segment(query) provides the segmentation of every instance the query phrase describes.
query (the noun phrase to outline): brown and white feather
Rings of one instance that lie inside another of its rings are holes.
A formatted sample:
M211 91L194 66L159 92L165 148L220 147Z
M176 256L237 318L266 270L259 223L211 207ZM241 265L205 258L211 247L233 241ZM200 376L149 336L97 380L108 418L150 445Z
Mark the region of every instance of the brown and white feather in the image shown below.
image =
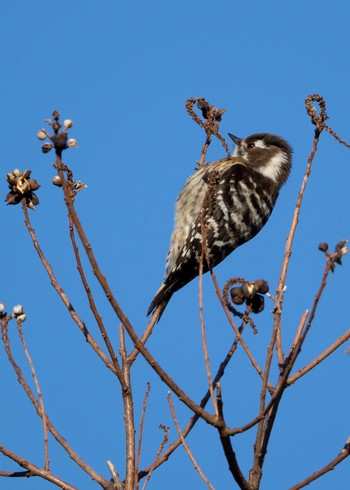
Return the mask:
M198 275L203 243L201 216L202 208L206 224L206 246L211 268L214 267L229 255L234 249L253 238L262 228L271 214L281 188L290 174L292 149L283 138L267 133L257 133L243 140L230 135L237 144L232 157L216 161L201 169L189 178L177 199L174 230L172 234L170 248L167 256L165 277L148 310L148 314L161 306L161 314L172 295ZM209 269L204 260L204 273ZM209 193L209 185L213 186L213 175L215 184Z

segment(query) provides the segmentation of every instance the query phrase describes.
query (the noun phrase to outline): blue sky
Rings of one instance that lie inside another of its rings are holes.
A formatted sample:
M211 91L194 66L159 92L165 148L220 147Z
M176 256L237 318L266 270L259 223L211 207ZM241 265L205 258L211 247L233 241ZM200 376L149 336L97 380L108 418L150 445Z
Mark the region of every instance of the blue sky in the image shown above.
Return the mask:
M48 259L75 307L98 338L77 277L68 239L67 215L60 190L51 186L53 155L42 155L36 133L55 108L75 122L70 134L78 139L79 148L65 153L65 161L74 169L75 177L89 185L77 198L77 208L102 269L126 314L140 334L146 324L145 312L162 279L177 194L194 167L204 141L202 132L187 116L184 106L187 97L201 96L226 111L220 129L243 137L261 130L283 135L294 148L294 170L265 229L251 242L243 246L216 269L221 285L231 276L268 279L272 293L277 285L286 237L313 136L313 128L305 112L304 99L309 93L319 93L327 100L330 126L350 141L348 92L350 79L348 63L350 6L347 1L319 2L312 0L254 2L250 0L147 2L92 1L26 2L13 0L0 7L0 39L2 50L0 73L0 107L2 118L0 161L3 176L15 167L30 168L42 186L38 193L41 203L30 217ZM20 207L8 207L0 205L2 229L2 300L10 311L17 302L24 305L28 319L23 327L45 398L45 406L53 422L87 462L107 477L106 459L113 461L122 474L124 454L122 416L118 385L87 346L48 282L26 233ZM350 359L343 346L321 366L290 389L283 402L267 458L262 489L287 488L334 458L349 435L348 410L350 398L347 383ZM325 240L332 248L340 239L349 238L349 151L323 133L305 198L288 277L283 329L286 347L292 338L301 314L311 305L321 279L324 263L316 245ZM198 402L207 388L201 349L196 280L173 297L148 346L164 367ZM2 393L0 443L37 464L42 464L41 426L2 353L0 359ZM297 366L302 367L350 327L348 307L349 262L348 257L330 278L313 327ZM160 423L173 427L166 400L167 389L142 360L134 372L135 411L139 415L147 380L152 383L141 467L150 463L163 434L157 429ZM228 370L223 384L226 412L233 426L244 423L257 413L258 382L246 358L240 352ZM216 489L236 488L227 469L216 433L200 422L188 441L200 465ZM204 288L209 349L213 370L220 363L233 339L207 277ZM148 488L205 488L181 448L152 478ZM52 470L78 488L91 489L97 486L72 466L62 450L50 441ZM257 320L259 336L246 332L246 339L258 360L263 365L271 324L270 306ZM343 488L350 476L348 460L309 489ZM117 340L118 323L90 274L103 317ZM244 472L250 468L252 435L234 441ZM51 489L51 484L36 479L20 480L0 482L9 489ZM206 158L212 161L225 155L215 140ZM185 426L190 414L176 401L179 422ZM14 331L13 348L21 365L26 365ZM0 470L17 469L15 465L1 456ZM4 198L7 190L4 177L2 191Z

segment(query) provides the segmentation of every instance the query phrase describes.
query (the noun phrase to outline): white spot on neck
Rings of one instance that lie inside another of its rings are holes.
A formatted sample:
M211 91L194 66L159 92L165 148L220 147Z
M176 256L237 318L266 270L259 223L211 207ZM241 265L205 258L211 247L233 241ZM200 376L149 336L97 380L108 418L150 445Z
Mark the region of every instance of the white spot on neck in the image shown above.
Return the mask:
M238 157L238 146L236 145L232 154L231 153L231 157Z
M261 174L270 179L276 183L279 179L281 172L282 167L286 164L288 160L288 156L280 151L270 158L265 166L261 166L255 169Z

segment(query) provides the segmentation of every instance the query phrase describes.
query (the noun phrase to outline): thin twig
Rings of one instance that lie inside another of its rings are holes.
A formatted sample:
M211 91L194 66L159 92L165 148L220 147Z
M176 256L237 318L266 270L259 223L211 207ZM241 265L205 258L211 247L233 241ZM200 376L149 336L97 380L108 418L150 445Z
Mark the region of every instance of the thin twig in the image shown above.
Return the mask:
M262 475L262 453L261 449L263 444L264 437L265 419L267 412L265 411L266 407L267 385L270 372L276 338L276 330L273 328L271 339L267 351L265 363L265 368L262 379L262 384L260 392L260 399L259 414L262 418L258 423L254 447L254 458L253 467L250 472L251 483L258 489Z
M274 329L272 333L271 341L268 347L267 352L262 385L260 393L260 411L258 423L258 427L255 440L255 444L253 468L252 468L250 473L253 484L257 487L262 476L262 454L261 449L264 441L265 421L265 417L270 413L266 409L266 399L268 384L269 386L268 379L271 367L273 356L275 342L276 330ZM303 315L298 327L296 338L292 345L296 343L298 338L307 318L308 312L303 314ZM271 388L269 390L271 395L272 393ZM271 404L269 408L273 408Z
M202 238L202 246L200 262L199 267L199 284L198 288L199 300L199 309L201 332L202 345L206 372L210 394L215 414L218 414L216 401L214 392L214 388L212 380L211 372L208 349L207 345L205 323L204 319L203 304L203 267L204 257L207 262L209 269L210 267L209 259L207 251L207 224L204 220L204 216L205 202L208 196L205 196L202 207L200 217L201 222ZM210 185L209 185L207 193L211 192L210 191Z
M309 314L309 310L306 310L302 315L298 325L294 339L291 345L289 353L287 357L288 358L295 349L298 344L299 344L301 335L303 330L305 326L305 324Z
M294 383L299 379L310 371L319 364L330 355L338 348L348 340L350 339L350 329L349 329L324 351L320 354L312 361L305 366L301 368L294 374L288 378L287 383L288 386Z
M1 469L0 473L0 477L20 478L24 477L27 478L32 476L36 476L37 475L32 474L32 472L28 470L24 471L2 471Z
M324 271L322 277L321 283L317 292L315 296L314 301L312 307L308 316L308 320L304 322L303 328L298 337L297 342L295 346L291 348L287 358L287 363L289 366L288 370L290 372L301 350L303 344L310 329L312 325L321 296L324 291L327 284L327 278L333 265L331 260L329 256L326 256L326 263Z
M216 293L224 311L229 322L238 340L242 346L250 361L252 365L261 378L263 377L263 372L256 361L242 337L233 320L221 293L215 274L213 270L210 270L211 277L213 282Z
M103 275L99 267L91 246L87 238L84 230L75 209L64 174L64 168L61 157L57 153L56 158L56 165L64 193L65 201L73 222L91 265L94 273L113 309L136 347L140 352L144 358L159 376L184 404L188 406L192 411L199 414L206 421L213 424L215 423L215 417L202 409L180 388L156 361L149 351L141 341L132 325L122 310L113 294L107 280Z
M28 361L38 396L39 403L41 411L41 416L43 425L44 443L44 467L45 471L50 471L49 453L48 444L47 419L45 411L43 398L39 383L32 360L28 350L26 344L22 329L22 325L20 321L17 321L17 327L18 331L26 357Z
M21 474L15 474L15 476L26 476L24 477L33 476L37 476L42 478L58 486L63 490L79 490L75 487L66 482L49 471L42 469L25 459L19 456L15 453L9 450L5 446L0 445L0 452L7 457L12 460L16 462L22 467L27 469L28 471ZM13 476L11 473L5 476Z
M224 374L226 368L228 364L236 350L238 344L238 340L236 337L228 352L224 360L220 365L214 378L213 382L213 386L216 386ZM161 458L158 459L157 464L159 466L163 463L168 460L169 456L181 445L181 439L179 438L174 441L164 453ZM198 414L194 414L189 421L182 433L185 438L189 434L200 418ZM208 402L210 398L210 393L209 388L201 401L200 406L204 408ZM150 466L140 472L139 479L147 475L151 468ZM241 334L246 325L244 321L239 329Z
M190 449L184 438L183 432L182 432L177 419L174 406L171 398L171 394L169 391L167 398L170 409L175 426L181 440L181 443L190 459L195 469L203 480L210 490L214 490L214 488L199 466Z
M79 250L78 246L76 242L74 228L71 217L69 214L69 233L75 257L77 265L77 269L86 294L88 299L89 305L99 328L103 339L109 353L117 374L119 380L123 389L125 382L123 379L122 373L119 365L118 360L107 332L103 322L102 318L97 309L96 304L86 277L80 256Z
M142 489L143 490L145 490L146 487L149 482L152 475L154 469L159 466L158 461L160 458L164 448L168 441L169 437L169 430L168 426L160 425L160 430L161 428L164 432L164 436L158 449L156 455L155 459L152 465L151 465Z
M232 436L246 431L264 419L266 415L270 416L273 412L274 408L278 406L284 391L286 387L287 379L294 364L295 360L291 359L286 366L283 372L280 376L272 395L263 412L261 412L254 418L249 422L242 426L234 428L227 428L226 433ZM271 427L266 429L267 425L265 423L265 436L271 432Z
M12 317L4 317L1 319L2 333L2 338L9 361L17 375L18 380L34 407L40 418L42 414L40 403L39 404L24 377L21 368L16 363L12 354L10 346L10 341L8 335L8 322ZM68 443L59 433L51 422L47 414L46 415L46 420L47 428L57 441L65 450L71 459L79 466L94 480L102 486L102 488L108 488L109 482L96 472L80 458Z
M299 221L300 212L303 199L305 192L311 173L313 161L317 151L320 135L325 125L325 121L328 117L326 112L324 100L316 93L307 97L305 103L308 114L311 118L312 122L316 127L313 142L312 149L309 155L306 168L301 186L298 195L295 207L291 225L287 238L281 272L276 292L274 320L274 329L276 329L276 348L279 365L283 367L284 359L281 336L281 320L286 278L292 253L292 248L296 231ZM318 103L320 108L319 116L313 106L314 101Z
M317 150L319 137L324 127L324 122L326 118L325 107L318 97L314 96L310 96L306 101L307 110L317 128L315 132L312 149L308 158L308 162L297 200L290 230L287 239L280 277L276 293L274 319L274 325L265 365L264 380L260 396L260 416L265 415L260 419L257 433L254 454L254 464L251 473L251 481L256 488L258 487L262 476L262 469L267 449L270 436L279 405L280 400L287 385L286 380L293 366L297 356L300 351L302 334L299 330L298 343L286 361L283 352L281 332L281 324L282 308L284 297L286 275L288 270L294 238L296 230L299 220L300 210L305 191L311 172L312 163ZM265 385L271 365L274 347L276 347L277 357L281 372L276 391L268 404L269 410L265 408L266 398L266 389ZM314 101L320 102L320 116L316 115L316 111L312 105Z
M299 343L301 346L305 339L307 334L311 327L314 319L320 299L325 289L327 284L327 280L329 273L332 269L332 263L328 256L326 262L326 263L322 277L321 283L319 288L315 296L313 304L311 308L307 323L306 324L302 331L298 345Z
M159 317L162 313L162 310L160 306L153 314L147 326L146 327L144 332L140 338L140 341L144 346L151 335ZM130 353L128 357L128 361L132 364L136 359L139 353L140 353L138 349L134 348L132 352Z
M122 371L125 382L125 388L123 391L124 421L126 444L126 466L125 489L134 489L136 476L135 465L135 427L132 388L131 387L130 365L127 360L127 356L124 329L122 323L120 326L120 354L122 361Z
M232 443L230 437L226 431L226 425L224 420L223 405L221 386L219 382L217 385L217 396L218 416L220 423L221 428L219 429L220 441L231 473L236 482L241 490L253 490L249 483L244 476L242 472L238 463L235 451L233 449Z
M138 475L140 461L141 455L141 449L143 434L144 423L148 397L150 392L151 386L149 382L147 382L147 387L144 398L142 407L141 420L140 419L139 433L137 449L136 461L135 468L135 476L136 474L135 480L136 490L138 490L139 486L139 482Z
M306 486L310 483L314 481L335 468L335 467L350 455L350 439L349 437L343 448L335 458L322 468L292 487L289 488L289 490L298 490Z
M113 481L115 486L115 490L124 490L124 487L120 480L119 475L115 468L115 467L111 461L107 460L106 463L111 473Z
M185 107L187 112L193 120L195 122L205 130L206 136L206 141L202 149L199 165L203 164L205 159L206 153L211 142L211 135L213 135L219 139L229 158L230 156L230 152L227 144L224 138L219 134L219 125L222 116L227 109L218 109L214 106L209 104L203 97L192 97L186 101ZM205 120L202 120L196 113L193 108L196 103L198 108L200 109Z
M26 226L31 238L35 249L49 277L51 284L61 299L73 320L79 328L88 343L102 360L108 369L109 369L116 374L114 366L99 346L92 336L84 323L80 318L64 291L61 287L55 275L51 266L48 262L39 244L35 231L31 225L31 224L27 208L23 202L22 208Z

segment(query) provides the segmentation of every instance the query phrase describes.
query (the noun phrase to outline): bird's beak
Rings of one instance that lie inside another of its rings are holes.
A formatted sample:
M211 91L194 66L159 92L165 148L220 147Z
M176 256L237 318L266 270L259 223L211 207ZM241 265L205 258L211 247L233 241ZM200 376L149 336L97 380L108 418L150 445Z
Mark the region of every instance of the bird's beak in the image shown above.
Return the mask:
M242 139L230 133L228 133L229 137L233 140L236 146L239 146L242 140Z

